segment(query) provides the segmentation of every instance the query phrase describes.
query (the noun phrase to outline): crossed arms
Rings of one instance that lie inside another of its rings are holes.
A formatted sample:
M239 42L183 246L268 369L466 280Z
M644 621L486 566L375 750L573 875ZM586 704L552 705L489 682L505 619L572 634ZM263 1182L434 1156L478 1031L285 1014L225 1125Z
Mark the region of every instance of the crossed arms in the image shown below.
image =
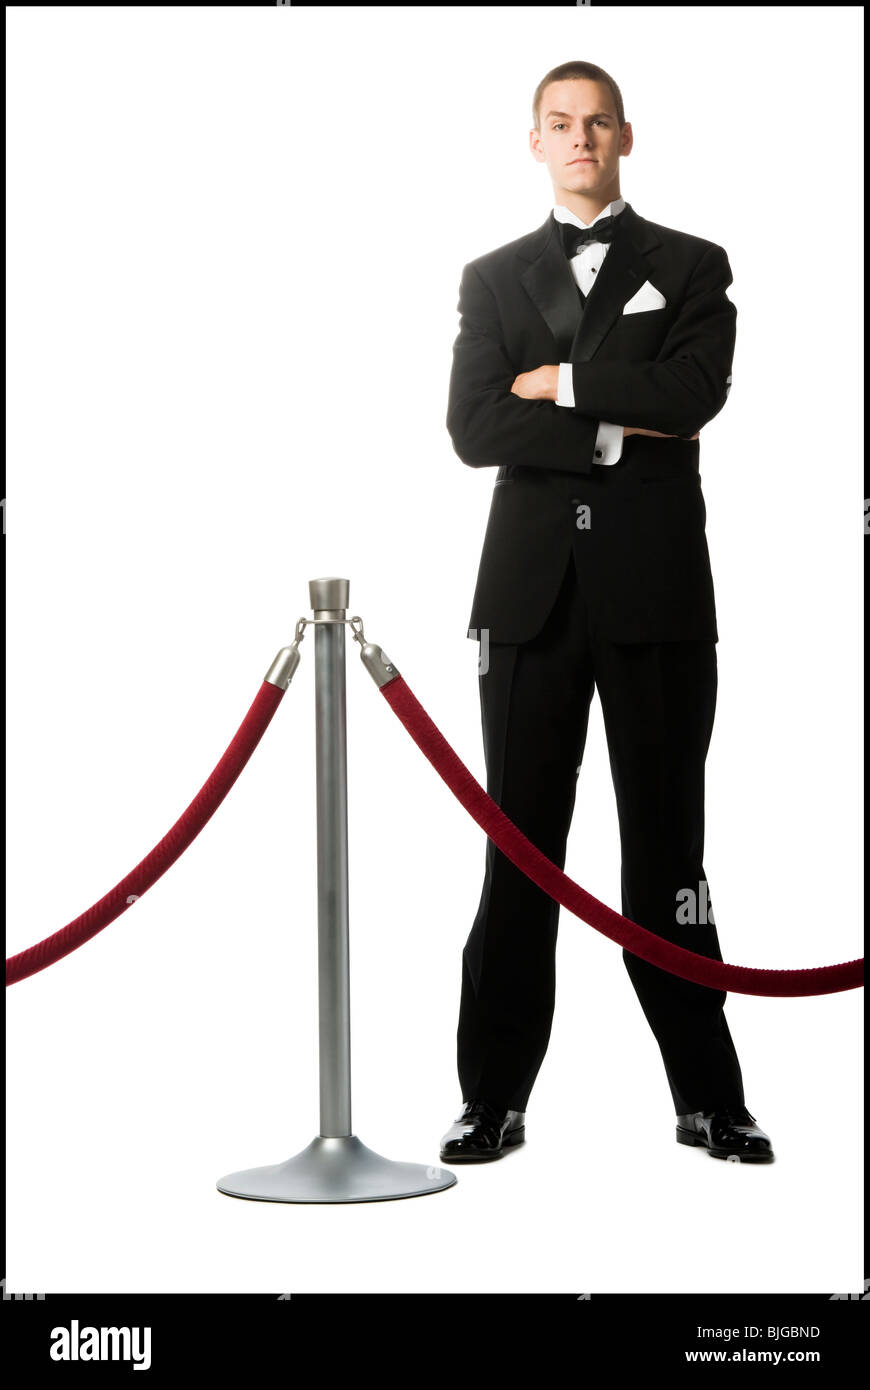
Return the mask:
M460 328L454 344L446 424L458 457L474 468L510 464L585 472L591 469L599 420L620 422L628 433L651 433L693 438L721 409L727 397L735 337L736 309L724 293L733 279L724 249L710 244L702 254L691 277L680 310L655 361L632 362L596 360L571 364L575 406L571 408L555 405L558 365L547 364L518 376L505 351L495 295L471 262L463 268L459 296Z

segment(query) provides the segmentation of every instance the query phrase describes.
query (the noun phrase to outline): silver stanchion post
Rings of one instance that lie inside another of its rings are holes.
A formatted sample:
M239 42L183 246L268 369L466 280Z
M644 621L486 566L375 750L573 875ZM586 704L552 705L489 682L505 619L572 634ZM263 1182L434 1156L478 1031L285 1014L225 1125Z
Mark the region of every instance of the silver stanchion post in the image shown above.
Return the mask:
M422 1195L455 1185L456 1175L440 1167L392 1161L368 1148L352 1131L349 966L345 649L349 580L329 577L308 582L315 636L316 775L318 912L320 1133L307 1147L283 1163L240 1171L219 1179L217 1190L232 1196L271 1201L300 1202L344 1202L381 1200Z

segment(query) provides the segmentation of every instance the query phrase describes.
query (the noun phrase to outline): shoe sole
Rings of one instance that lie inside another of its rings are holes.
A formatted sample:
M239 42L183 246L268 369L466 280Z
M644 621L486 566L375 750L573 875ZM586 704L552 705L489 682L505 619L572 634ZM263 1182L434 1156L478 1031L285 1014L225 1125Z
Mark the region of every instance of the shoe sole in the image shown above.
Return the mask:
M774 1153L760 1154L740 1154L710 1146L705 1138L697 1133L685 1130L677 1125L676 1130L676 1142L689 1146L705 1148L711 1156L722 1159L737 1159L741 1162L750 1163L768 1163L774 1161Z
M505 1149L517 1146L525 1142L525 1125L507 1133L504 1138L499 1149L492 1152L461 1154L450 1154L440 1153L441 1162L457 1163L484 1162L496 1160L503 1156Z

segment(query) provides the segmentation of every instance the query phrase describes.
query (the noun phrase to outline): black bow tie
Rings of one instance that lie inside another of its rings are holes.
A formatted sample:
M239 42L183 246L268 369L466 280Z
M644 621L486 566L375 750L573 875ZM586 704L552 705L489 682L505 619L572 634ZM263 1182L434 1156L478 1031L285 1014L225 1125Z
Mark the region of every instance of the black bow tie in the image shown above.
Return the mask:
M569 260L584 246L593 242L608 243L612 241L614 236L617 220L616 216L611 215L602 219L591 227L587 228L580 228L572 223L561 221L559 223L563 246Z

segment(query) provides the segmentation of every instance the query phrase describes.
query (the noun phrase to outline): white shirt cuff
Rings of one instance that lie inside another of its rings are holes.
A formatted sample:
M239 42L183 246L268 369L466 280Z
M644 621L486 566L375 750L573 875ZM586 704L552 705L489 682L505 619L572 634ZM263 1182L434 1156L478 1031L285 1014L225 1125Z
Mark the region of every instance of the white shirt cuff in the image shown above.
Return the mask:
M573 364L569 362L559 364L556 405L574 408L573 378L572 371Z
M599 427L596 438L593 460L594 464L609 466L619 461L622 451L624 434L622 425L601 421Z

